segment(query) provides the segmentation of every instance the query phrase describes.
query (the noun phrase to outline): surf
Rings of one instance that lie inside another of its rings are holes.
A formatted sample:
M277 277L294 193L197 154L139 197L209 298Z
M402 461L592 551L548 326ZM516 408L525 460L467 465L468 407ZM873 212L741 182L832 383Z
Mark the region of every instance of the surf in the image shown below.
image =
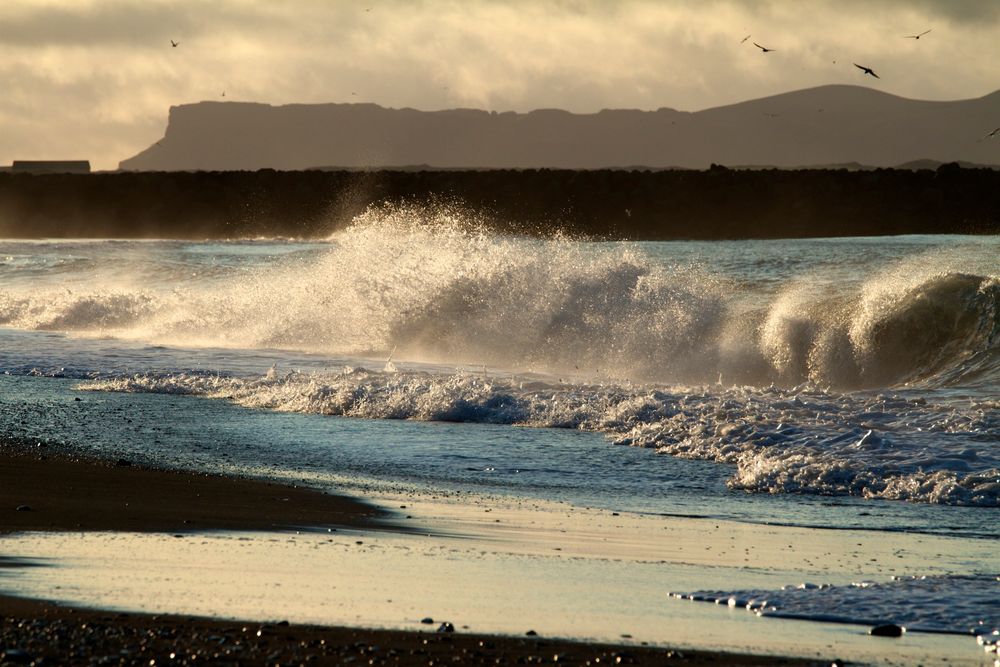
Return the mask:
M874 266L863 263L839 281L826 266L803 265L791 273L773 259L733 258L748 263L755 275L736 275L675 243L588 242L557 235L543 239L495 235L473 214L447 207L395 208L372 209L320 245L270 242L198 245L172 242L146 243L73 264L57 283L28 280L15 264L3 268L11 278L0 292L0 326L193 347L291 350L341 356L403 360L478 366L621 381L794 387L801 384L845 390L917 386L949 386L1000 381L1000 289L995 256L933 250Z

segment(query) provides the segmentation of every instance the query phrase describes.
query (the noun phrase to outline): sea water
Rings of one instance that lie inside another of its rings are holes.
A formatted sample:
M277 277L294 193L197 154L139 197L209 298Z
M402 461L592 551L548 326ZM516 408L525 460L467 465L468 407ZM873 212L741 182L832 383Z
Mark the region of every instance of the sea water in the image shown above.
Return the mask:
M947 236L720 242L598 242L557 235L549 238L497 236L459 212L399 210L372 212L324 241L269 239L230 242L74 240L0 242L0 424L3 435L163 463L341 483L404 485L437 493L503 494L654 514L679 514L807 526L925 532L996 540L1000 529L1000 238Z

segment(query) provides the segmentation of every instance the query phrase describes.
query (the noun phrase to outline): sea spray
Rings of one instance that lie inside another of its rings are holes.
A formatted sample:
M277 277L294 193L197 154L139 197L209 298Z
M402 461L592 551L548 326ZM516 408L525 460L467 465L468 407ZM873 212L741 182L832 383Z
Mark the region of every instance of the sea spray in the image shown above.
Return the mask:
M872 267L866 258L838 257L849 269L814 266L786 275L764 262L758 276L739 277L674 244L594 243L557 236L547 239L500 236L490 232L465 210L446 207L377 208L359 217L351 227L318 244L270 243L265 255L252 244L132 244L108 249L96 244L72 246L72 254L84 256L56 282L27 279L23 265L0 267L11 277L0 290L0 325L174 345L252 349L273 348L342 356L385 358L395 348L394 359L497 367L593 379L684 384L809 385L841 389L988 384L1000 381L1000 288L995 254L935 249Z

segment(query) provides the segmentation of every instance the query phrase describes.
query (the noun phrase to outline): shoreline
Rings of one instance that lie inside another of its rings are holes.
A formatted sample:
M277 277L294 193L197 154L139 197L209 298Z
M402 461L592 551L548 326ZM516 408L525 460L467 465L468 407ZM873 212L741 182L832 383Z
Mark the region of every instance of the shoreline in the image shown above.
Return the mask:
M74 664L107 654L128 663L216 661L246 664L282 664L318 660L321 664L359 660L373 664L435 664L442 660L473 664L520 664L537 661L571 664L644 664L819 665L830 661L669 648L626 642L620 644L502 635L436 632L437 621L424 630L398 630L234 620L186 615L123 613L97 608L75 608L46 601L0 594L0 662L52 660ZM217 530L286 531L302 528L391 528L381 510L349 497L257 480L152 468L121 461L109 461L6 442L0 446L0 541L14 533L97 531L204 533ZM0 559L0 576L33 564L28 560Z

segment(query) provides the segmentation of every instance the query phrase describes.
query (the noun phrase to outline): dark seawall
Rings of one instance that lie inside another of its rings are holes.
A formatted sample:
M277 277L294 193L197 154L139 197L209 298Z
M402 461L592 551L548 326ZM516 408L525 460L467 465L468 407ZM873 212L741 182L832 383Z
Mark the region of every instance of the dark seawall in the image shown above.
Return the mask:
M547 234L557 230L603 238L656 239L725 239L813 237L931 233L1000 233L1000 171L943 166L935 171L758 170L656 171L599 170L387 171L126 172L83 175L60 174L40 175L0 173L0 236L11 238L67 237L184 238L323 237L348 223L372 204L455 205L466 208L500 231Z

